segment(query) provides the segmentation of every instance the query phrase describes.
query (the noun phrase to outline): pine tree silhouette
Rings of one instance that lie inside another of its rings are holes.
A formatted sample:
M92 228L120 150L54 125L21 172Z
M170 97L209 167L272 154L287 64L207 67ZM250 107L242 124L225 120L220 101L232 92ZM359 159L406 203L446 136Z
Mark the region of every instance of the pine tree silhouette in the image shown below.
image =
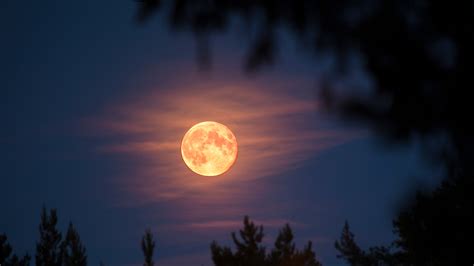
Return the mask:
M142 239L141 243L141 247L145 258L144 266L153 266L154 264L153 259L153 255L155 246L155 242L153 238L153 236L150 229L145 230L145 234Z
M316 255L314 251L312 249L312 243L310 240L301 252L297 250L295 254L289 264L278 264L282 266L284 265L287 266L322 266L322 264L316 259Z
M415 265L472 265L472 245L467 244L474 236L474 202L472 198L474 186L474 180L471 175L461 172L451 174L452 178L444 181L439 188L431 192L425 192L419 191L414 202L410 203L394 220L394 230L398 237L394 245L400 249L405 262Z
M367 251L362 250L355 241L354 235L350 230L348 222L346 221L341 234L340 240L335 242L335 248L341 253L336 257L343 259L351 265L356 266L381 266L383 265L388 266L411 265L415 265L403 260L403 254L398 250L394 250L392 245L388 247L382 246L378 246L372 247Z
M302 251L298 251L295 246L293 233L289 225L287 223L280 231L275 242L273 249L268 257L268 265L273 266L322 266L315 258L315 254L312 250L312 243L313 242L309 241Z
M263 265L265 258L265 248L261 244L264 236L263 231L263 226L257 226L252 222L250 221L248 215L244 219L244 226L243 230L239 230L239 234L242 241L239 240L234 232L232 234L232 239L237 248L237 257L241 260L244 265Z
M84 246L81 242L79 235L72 223L69 223L68 229L64 240L61 245L61 251L63 266L87 266L87 261L86 250Z
M24 257L20 258L16 255L12 253L13 250L11 246L7 241L7 236L4 234L0 234L0 265L11 266L28 266L31 258L28 254L24 255Z
M252 222L250 221L248 216L245 216L244 221L244 228L238 232L241 239L240 241L232 231L232 236L233 242L236 247L236 251L235 254L231 252L230 248L224 247L220 247L215 241L211 245L212 258L216 266L233 265L242 265L255 266L264 265L265 261L265 248L261 245L263 238L263 226L257 226Z
M4 264L7 259L10 255L12 251L12 247L11 246L7 241L7 236L4 234L0 234L0 264Z
M51 209L48 215L46 208L43 206L41 214L41 221L39 227L40 239L36 246L36 253L35 258L37 266L61 266L61 252L60 248L62 236L56 227L58 221L56 209Z
M280 231L278 236L275 242L274 248L270 254L269 259L271 265L278 265L279 262L285 262L284 265L286 265L285 263L290 261L292 256L295 252L295 245L293 241L294 236L291 229L287 223Z
M276 240L274 249L267 255L266 250L262 243L264 235L263 230L263 226L257 226L250 220L248 216L244 217L244 228L238 232L241 240L237 238L235 233L232 233L232 238L237 251L233 252L230 247L220 246L214 241L211 245L212 259L215 266L239 266L243 265L248 266L317 266L321 265L317 260L310 241L301 252L297 250L293 241L293 234L289 225L285 225L279 234Z
M35 261L37 266L87 266L87 261L86 250L80 239L81 238L71 222L69 225L64 240L61 242L62 235L56 227L58 221L56 209L52 209L48 212L44 206L41 212L41 219L39 227L40 234L40 238L36 245ZM20 258L16 255L11 255L12 249L8 243L7 238L4 234L0 234L0 265L5 266L26 266L30 264L31 257L27 254Z
M369 261L366 255L362 249L358 246L354 238L354 234L350 230L348 222L346 221L343 228L340 240L335 242L335 248L341 253L337 257L345 260L351 265L370 265Z
M473 202L470 198L471 192L474 187L474 181L470 176L459 172L457 177L452 173L452 178L444 181L440 187L432 192L418 192L416 199L405 208L396 218L393 223L394 231L397 235L397 239L389 246L375 246L363 251L356 243L347 223L345 223L340 240L335 242L335 247L341 254L337 256L352 265L464 265L468 265L472 259L470 250L471 246L466 244L466 240L471 239L474 235L473 223L474 225Z

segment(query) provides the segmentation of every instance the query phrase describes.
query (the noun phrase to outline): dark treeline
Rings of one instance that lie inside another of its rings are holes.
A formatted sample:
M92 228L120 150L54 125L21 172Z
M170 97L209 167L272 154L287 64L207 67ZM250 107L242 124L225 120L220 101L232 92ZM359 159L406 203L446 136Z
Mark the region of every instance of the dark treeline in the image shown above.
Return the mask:
M243 265L248 266L321 266L321 264L316 258L315 252L312 249L312 243L310 240L302 250L298 250L295 246L293 233L288 223L281 229L275 241L273 249L267 252L262 243L264 237L263 226L257 226L246 216L244 219L244 227L239 232L240 239L232 232L232 239L235 246L234 251L229 247L220 246L214 241L211 245L212 260L215 266L239 266Z
M88 264L87 259L86 249L80 238L79 234L71 222L69 223L65 236L57 229L58 220L57 211L54 209L48 210L43 206L41 213L39 229L39 239L36 245L36 252L34 258L34 265L39 266L85 266ZM8 242L6 234L0 234L0 266L29 266L33 258L28 254L20 256L13 253L13 248ZM146 230L141 242L141 246L144 256L144 266L154 266L153 258L155 243L153 236L150 230ZM100 266L104 265L101 261Z
M442 254L434 256L430 250L438 244L420 242L417 234L431 234L432 227L439 230L440 235L430 235L434 242L437 237L443 238L444 230L436 227L445 225L432 219L431 212L444 210L433 210L437 208L446 208L449 212L450 206L445 206L447 197L456 197L463 191L458 191L459 187L444 183L441 189L436 190L430 197L420 197L416 207L400 215L394 225L399 238L391 247L375 246L366 251L358 246L347 222L345 224L340 239L334 244L339 253L338 257L343 259L351 265L462 265L463 257L456 258L458 250L452 249L441 249ZM317 259L310 240L300 251L295 246L293 231L287 223L278 233L273 247L270 251L263 245L264 233L262 225L256 226L246 215L243 222L243 227L237 235L234 231L231 235L234 247L221 246L213 240L210 247L212 260L215 266L319 266L323 265ZM85 246L81 242L79 234L70 222L65 236L57 229L58 217L55 209L48 211L43 207L39 229L39 240L36 244L35 265L40 266L84 266L88 264ZM30 255L17 256L8 242L5 234L0 234L0 265L7 266L29 266L32 259ZM144 257L144 266L153 266L156 242L149 228L141 239L141 247ZM423 221L423 227L415 227L418 223L412 222L415 218ZM456 225L464 228L473 226L466 220L465 223ZM441 199L442 203L437 203ZM417 218L421 215L425 217ZM416 231L415 235L412 230Z
M343 228L342 236L335 246L340 253L339 257L353 265L472 265L471 244L465 244L473 239L474 161L474 129L471 115L474 60L474 0L449 1L395 0L378 1L370 0L353 1L301 0L179 0L175 1L153 0L142 0L138 2L137 22L146 23L153 14L160 13L168 19L170 28L177 31L189 31L196 35L201 59L208 60L210 51L207 47L211 36L226 31L244 32L243 42L247 42L248 48L243 64L246 71L256 72L265 65L277 63L279 55L285 51L278 46L282 43L278 32L285 30L294 36L293 40L317 62L326 58L334 58L334 68L323 77L315 75L326 110L340 115L343 119L361 122L390 144L401 145L417 140L421 142L428 161L445 169L443 182L432 191L421 188L413 195L407 197L393 220L393 230L396 238L390 246L375 246L363 251L357 244L347 222ZM354 71L367 73L371 83L369 90L350 90L361 85L349 82ZM242 21L243 29L239 29L232 22L238 19ZM341 84L351 89L341 93Z
M41 214L39 229L39 239L36 245L36 252L34 257L35 265L40 266L80 266L87 265L87 259L86 250L80 239L79 235L72 223L69 223L66 233L63 238L62 233L57 229L58 217L55 209L48 211L43 207ZM8 242L5 233L0 236L0 265L11 266L25 266L30 265L31 257L28 253L21 257L13 253L13 249Z
M312 249L312 241L308 242L302 250L296 249L292 228L287 224L281 229L274 243L273 249L268 252L262 243L264 236L262 225L256 226L246 215L243 222L243 228L239 232L240 239L232 232L232 238L235 248L219 246L217 242L212 242L210 247L212 256L212 260L215 266L322 266L316 258L316 254ZM58 218L56 209L48 211L43 207L39 229L39 240L36 244L36 252L34 260L36 266L88 266L86 249L72 223L70 222L64 239L61 232L57 229ZM31 257L28 253L21 257L14 254L5 234L0 234L0 266L28 266L31 262ZM143 266L153 266L155 249L156 244L151 230L147 229L141 241L141 247L144 258ZM101 261L99 265L104 266Z

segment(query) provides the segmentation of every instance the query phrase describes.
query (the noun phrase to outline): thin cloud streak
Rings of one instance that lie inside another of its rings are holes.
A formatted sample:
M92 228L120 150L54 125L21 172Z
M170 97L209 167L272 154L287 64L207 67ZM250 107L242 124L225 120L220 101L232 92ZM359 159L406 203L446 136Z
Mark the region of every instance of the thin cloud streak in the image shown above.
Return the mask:
M156 231L161 233L168 232L185 231L197 233L206 233L210 231L218 232L217 231L222 232L226 234L232 231L237 231L241 229L243 225L243 217L232 219L220 219L218 220L206 219L199 221L191 221L183 223L162 224L156 228ZM286 224L290 224L292 228L305 228L309 225L296 221L287 219L252 219L253 223L258 226L262 225L265 228L271 228L278 229L282 228Z
M187 225L189 228L198 230L207 229L223 229L234 230L236 231L242 227L242 220L214 220L213 221L201 222L191 223ZM295 221L286 220L282 219L274 219L272 220L252 220L257 225L262 225L265 227L276 228L280 228L287 224L291 224L292 227L304 227L305 225Z

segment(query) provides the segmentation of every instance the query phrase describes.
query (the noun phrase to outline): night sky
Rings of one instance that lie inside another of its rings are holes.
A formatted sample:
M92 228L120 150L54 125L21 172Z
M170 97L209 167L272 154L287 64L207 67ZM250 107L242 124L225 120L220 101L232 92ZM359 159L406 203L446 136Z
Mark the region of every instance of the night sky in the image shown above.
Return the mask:
M317 79L327 73L331 58L311 58L283 33L280 62L255 73L246 74L241 65L246 46L238 33L223 34L211 40L212 66L206 70L200 68L194 35L171 31L163 18L158 16L145 25L135 23L136 2L132 1L7 1L0 3L1 51L0 144L1 150L0 181L0 232L6 233L16 252L34 254L41 207L57 208L62 231L70 220L75 224L87 249L90 264L95 265L102 261L107 265L141 265L140 240L145 228L150 228L157 238L156 265L211 265L210 242L215 239L220 243L230 243L230 232L240 229L244 214L265 227L266 243L272 242L278 229L288 222L294 230L298 246L311 239L318 258L326 265L343 264L336 257L334 244L347 218L361 246L390 242L393 238L391 221L402 197L420 184L436 184L436 179L425 180L417 178L433 171L421 158L417 144L402 147L386 146L366 128L347 123L323 111L317 97ZM190 172L180 157L180 142L187 129L197 122L212 120L228 125L239 141L239 157L231 170L222 176L204 178ZM354 81L370 84L363 72L355 68Z

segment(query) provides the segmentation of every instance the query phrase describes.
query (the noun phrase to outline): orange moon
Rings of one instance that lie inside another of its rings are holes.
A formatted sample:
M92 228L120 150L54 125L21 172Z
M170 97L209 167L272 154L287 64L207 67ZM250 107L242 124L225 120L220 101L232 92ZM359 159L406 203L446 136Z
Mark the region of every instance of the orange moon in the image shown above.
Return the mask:
M197 124L190 128L184 136L181 145L181 151L182 157L186 165L194 172L203 176L217 176L222 174L229 170L236 160L238 151L237 141L234 135L230 129L224 125L213 121L205 121Z

